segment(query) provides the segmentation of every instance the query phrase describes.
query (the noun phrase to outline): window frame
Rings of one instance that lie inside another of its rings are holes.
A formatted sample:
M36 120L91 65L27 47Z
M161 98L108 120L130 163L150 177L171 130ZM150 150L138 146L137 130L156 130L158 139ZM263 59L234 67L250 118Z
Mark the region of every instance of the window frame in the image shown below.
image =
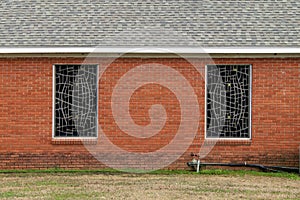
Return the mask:
M97 140L99 136L98 133L99 133L98 128L98 105L99 97L98 99L99 93L99 79L98 81L99 75L99 64L91 63L83 63L85 64L79 63L57 63L52 65L52 140L72 140L70 141L79 140L81 141L86 140ZM95 65L96 69L96 81L97 79L96 88L96 113L96 136L94 137L73 137L75 136L69 137L61 137L55 136L55 126L56 128L55 119L55 113L56 93L56 66L58 66L59 65Z
M205 67L205 103L204 108L205 106L205 112L204 116L205 116L204 130L204 134L205 140L231 140L247 141L252 140L252 64L206 64ZM207 81L208 77L207 72L207 68L210 66L217 66L217 65L243 66L249 66L249 136L248 138L232 137L221 137L217 138L207 137Z

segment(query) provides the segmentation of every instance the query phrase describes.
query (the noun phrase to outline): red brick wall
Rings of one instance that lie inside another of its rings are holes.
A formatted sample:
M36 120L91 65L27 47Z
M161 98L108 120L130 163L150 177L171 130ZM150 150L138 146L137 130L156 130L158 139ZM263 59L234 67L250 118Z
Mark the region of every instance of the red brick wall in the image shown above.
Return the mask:
M53 64L60 63L81 63L85 60L81 58L0 58L0 169L19 168L49 168L53 167L72 168L102 168L106 166L94 158L79 141L70 144L52 141L52 72ZM300 58L285 58L222 59L213 59L214 64L252 64L252 139L248 141L221 141L216 144L211 152L206 156L205 161L214 162L243 162L273 165L298 166L299 158L300 132L300 77ZM184 59L174 58L157 59L123 58L113 62L102 75L99 86L99 125L111 141L118 146L129 152L149 152L157 150L168 144L176 134L180 121L180 103L174 94L167 88L155 83L145 85L134 92L130 101L130 114L135 123L141 125L146 125L150 123L148 110L152 104L161 104L166 108L167 120L163 130L149 139L135 138L121 131L113 119L110 100L113 88L122 75L137 66L148 63L159 63L171 67L179 72L186 78L194 89L198 99L200 115L199 127L196 137L187 151L167 168L186 168L186 162L191 160L190 152L199 152L200 145L204 140L204 119L205 99L204 80L200 73ZM204 64L211 64L212 61L199 59L197 62L204 73ZM91 63L98 63L98 59L94 59Z

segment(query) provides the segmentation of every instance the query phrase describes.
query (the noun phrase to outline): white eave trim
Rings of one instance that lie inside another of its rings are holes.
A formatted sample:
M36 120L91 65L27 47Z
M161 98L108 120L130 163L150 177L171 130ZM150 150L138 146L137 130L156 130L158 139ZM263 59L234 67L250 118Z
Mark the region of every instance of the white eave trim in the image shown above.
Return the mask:
M101 47L97 48L91 47L48 47L46 48L0 48L0 54L34 54L65 53L95 53L112 54L135 53L145 53L149 54L153 53L164 54L162 53L193 54L276 54L274 53L283 54L300 54L300 48L293 48L271 47L273 48L267 47L243 47L245 48L239 47L219 47L207 48L181 47L175 48L177 47L157 47L159 48L151 47L134 48L120 47Z

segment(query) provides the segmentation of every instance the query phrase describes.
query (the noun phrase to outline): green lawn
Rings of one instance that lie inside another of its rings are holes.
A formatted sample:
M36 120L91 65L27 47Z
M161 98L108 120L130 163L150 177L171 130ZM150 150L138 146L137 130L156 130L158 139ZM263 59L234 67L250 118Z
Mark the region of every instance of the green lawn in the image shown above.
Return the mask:
M268 173L248 171L208 170L204 170L199 174L188 171L169 171L161 170L149 173L125 173L112 170L72 170L50 169L48 170L2 170L0 173L0 199L189 199L193 198L198 199L300 199L300 178L298 174L278 173Z

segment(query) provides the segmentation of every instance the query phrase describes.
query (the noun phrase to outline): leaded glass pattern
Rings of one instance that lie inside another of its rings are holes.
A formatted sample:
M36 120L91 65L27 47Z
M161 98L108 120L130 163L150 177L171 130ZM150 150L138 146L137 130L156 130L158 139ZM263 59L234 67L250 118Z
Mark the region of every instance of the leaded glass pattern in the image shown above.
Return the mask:
M97 65L55 65L55 96L54 137L97 137Z
M206 69L206 138L250 138L250 115L251 83L251 65L208 65Z

